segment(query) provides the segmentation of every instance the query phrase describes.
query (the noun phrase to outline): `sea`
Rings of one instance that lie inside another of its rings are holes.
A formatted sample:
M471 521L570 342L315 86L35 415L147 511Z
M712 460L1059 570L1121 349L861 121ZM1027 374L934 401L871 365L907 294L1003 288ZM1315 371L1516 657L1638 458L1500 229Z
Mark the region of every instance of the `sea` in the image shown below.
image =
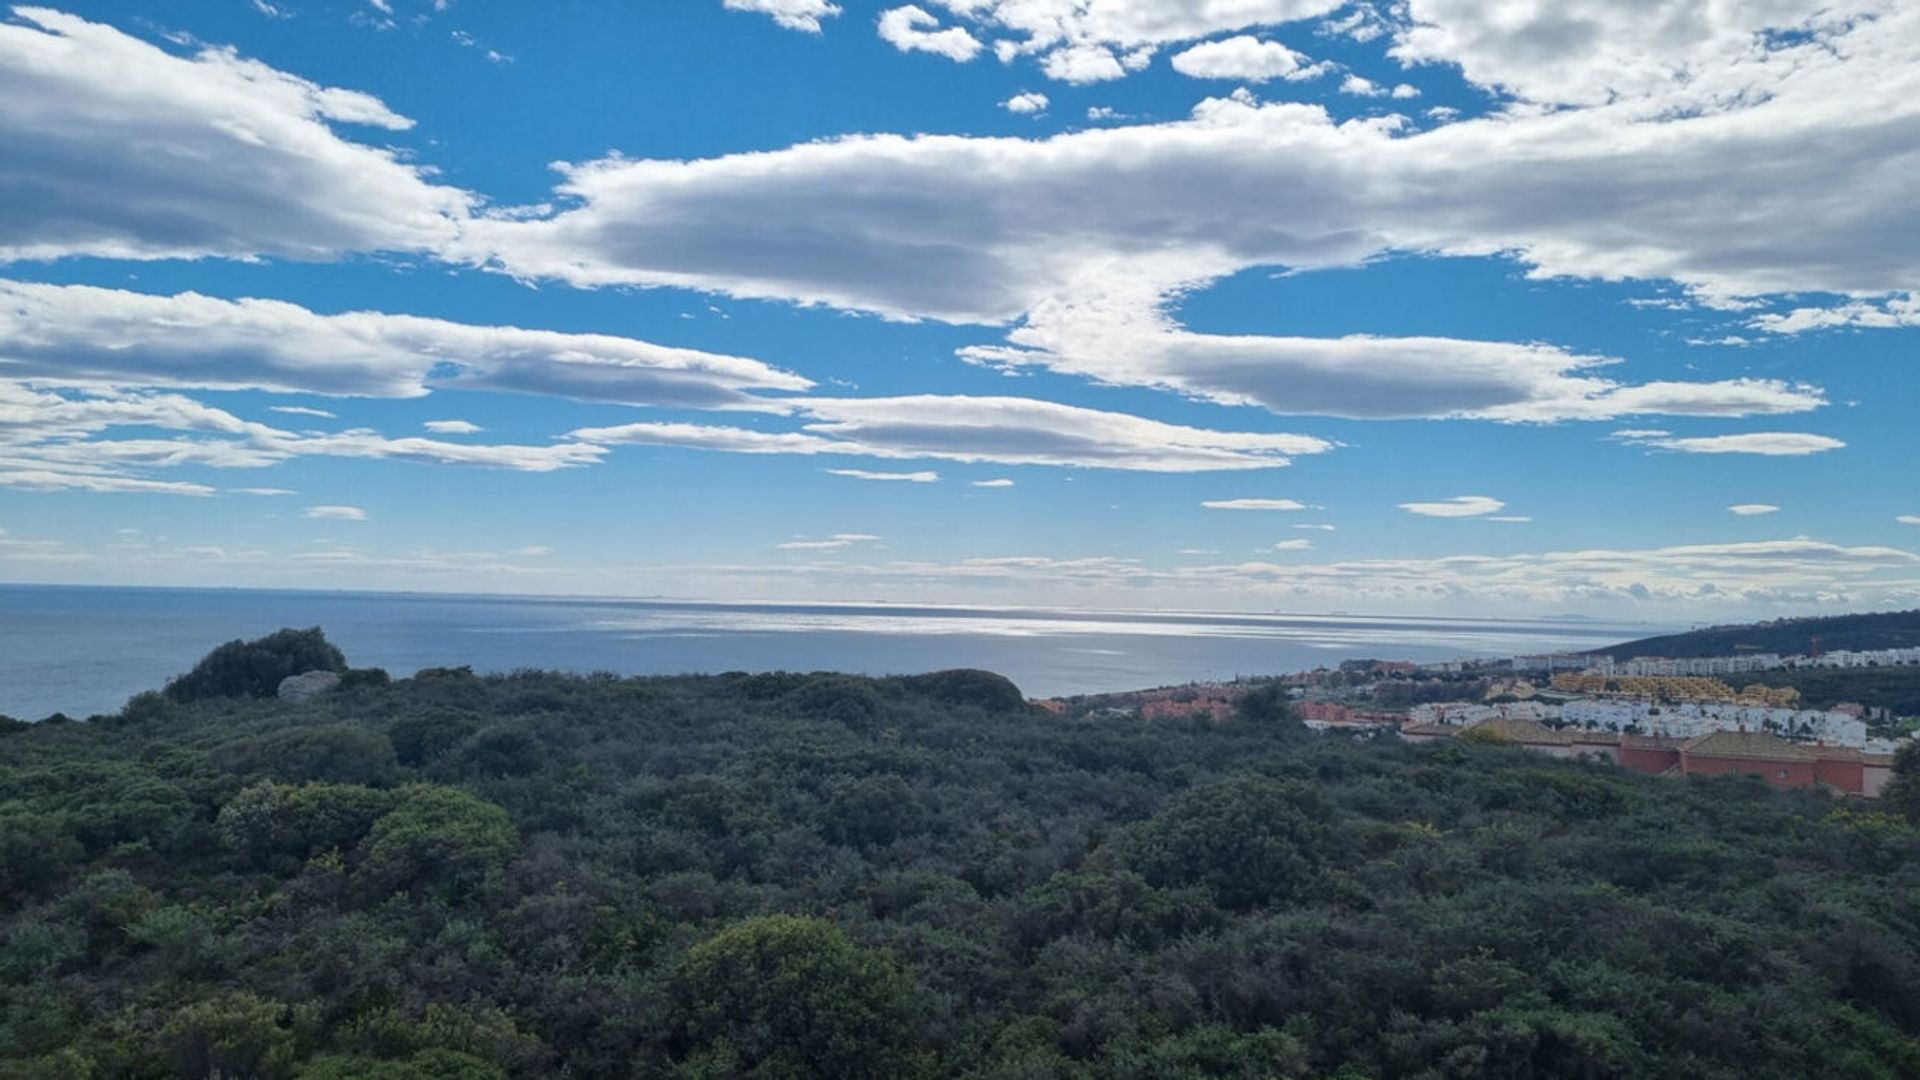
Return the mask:
M1513 620L1325 614L1103 611L856 604L706 603L652 599L217 589L0 585L0 715L33 720L58 712L77 717L116 711L134 693L160 687L218 644L290 627L320 626L356 667L377 666L403 677L423 667L470 665L477 673L532 668L638 675L696 672L834 670L879 675L968 667L999 671L1032 697L1060 696L1297 671L1359 658L1433 661L1589 649L1671 629L1573 618Z

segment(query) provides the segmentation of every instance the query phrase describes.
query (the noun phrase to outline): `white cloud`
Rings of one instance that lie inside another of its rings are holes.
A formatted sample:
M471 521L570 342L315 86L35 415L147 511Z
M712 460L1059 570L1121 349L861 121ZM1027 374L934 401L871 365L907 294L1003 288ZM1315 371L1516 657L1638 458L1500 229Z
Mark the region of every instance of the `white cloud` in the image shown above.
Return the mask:
M1898 515L1895 520L1898 523L1910 525L1920 525L1920 515Z
M1815 408L1823 399L1815 389L1767 378L1624 385L1602 374L1606 360L1546 345L1441 339L1285 338L1191 333L1166 314L1179 295L1251 266L1345 266L1397 251L1480 256L1506 252L1544 275L1673 280L1716 298L1786 290L1883 291L1920 280L1920 250L1889 238L1920 230L1920 211L1870 178L1895 173L1908 145L1863 116L1920 115L1920 74L1878 59L1895 47L1884 22L1859 28L1848 44L1878 65L1860 72L1812 55L1764 100L1739 110L1653 119L1611 107L1479 118L1411 134L1372 120L1337 124L1317 106L1214 99L1181 123L1084 130L1039 140L868 136L692 162L611 160L565 167L560 193L578 205L547 219L476 224L476 238L518 272L587 284L672 284L956 323L1019 324L1007 346L974 346L968 355L986 362L1041 364L1113 382L1144 382L1220 398L1255 399L1279 411L1559 420L1649 414L1764 415ZM1374 376L1382 357L1397 365L1393 376ZM1085 191L1124 192L1124 197L1088 200ZM1913 82L1910 99L1882 89ZM1699 176L1731 178L1702 190Z
M293 415L300 415L328 419L337 419L336 414L322 409L302 406L270 406L269 411ZM4 356L5 346L0 343L0 356ZM0 282L0 290L4 290L5 284ZM0 291L0 296L4 295L4 291Z
M1291 539L1278 542L1273 545L1273 549L1277 551L1296 551L1309 550L1313 548L1312 541L1305 539Z
M767 407L751 391L807 389L811 381L751 359L672 347L617 336L457 323L437 319L369 312L322 315L284 301L257 299L225 300L190 292L163 296L87 286L46 285L0 279L0 373L10 376L156 386L262 390L379 397L420 397L433 386L539 393L624 404L699 407Z
M806 418L799 431L775 432L696 424L646 422L574 431L569 437L595 445L644 444L761 454L834 454L892 459L940 459L972 463L1068 466L1158 472L1192 472L1280 467L1290 463L1291 456L1329 451L1334 444L1311 436L1276 433L1226 432L1172 425L1135 416L1019 398L922 395L896 398L795 400L795 410Z
M1336 531L1336 526L1332 524L1322 523L1312 523L1308 524L1294 524L1289 527L1299 530L1327 531L1326 532Z
M390 438L364 428L332 433L295 433L249 420L176 394L117 390L43 389L0 379L0 487L34 490L135 491L189 495L212 495L216 490L206 484L153 479L145 473L188 465L218 468L262 468L305 456L397 460L433 464L455 464L540 472L592 464L605 455L606 447L575 441L536 445L454 443L424 438ZM169 438L101 438L103 432L128 427L187 433Z
M996 478L992 479L973 481L970 486L985 488L1006 488L1015 486L1015 481L1007 478Z
M882 539L879 535L852 533L841 533L826 539L809 539L802 537L775 545L777 549L792 550L836 550L856 545L876 542Z
M1697 437L1616 436L1634 444L1691 454L1747 454L1767 456L1802 456L1843 448L1846 444L1840 440L1818 434L1778 432L1756 432L1715 436Z
M1776 505L1759 503L1730 504L1727 509L1733 514L1739 516L1757 516L1771 514L1777 512L1782 508Z
M1021 92L1002 102L1002 107L1015 114L1032 115L1044 113L1050 104L1047 94L1036 92Z
M323 259L354 250L434 250L450 243L476 202L384 148L344 139L332 126L342 124L404 132L413 124L367 93L318 85L214 46L182 58L104 25L44 8L21 7L0 28L0 209L0 261L86 255L125 258L274 255L297 259Z
M939 480L938 473L931 471L897 472L873 471L857 469L833 468L825 470L828 474L869 481L922 483L933 483Z
M1825 307L1800 307L1785 313L1769 313L1756 316L1750 323L1754 327L1770 333L1793 334L1832 328L1890 329L1920 326L1920 294L1908 292L1888 297L1878 302L1852 301Z
M1485 521L1503 523L1532 523L1533 517L1524 515L1492 515L1485 518Z
M270 487L227 488L228 493L262 497L291 496L299 493L290 489Z
M1122 61L1106 48L1092 44L1077 44L1056 49L1043 58L1042 69L1048 77L1073 84L1080 85L1124 78L1128 72Z
M885 10L878 19L878 35L901 52L922 51L944 56L956 62L967 62L974 58L982 47L981 42L961 26L933 29L941 26L938 17L913 4Z
M1530 423L1640 415L1747 416L1805 411L1826 403L1819 389L1775 380L1737 379L1696 383L1669 381L1632 385L1603 377L1611 358L1576 354L1553 346L1439 338L1383 338L1356 334L1338 339L1200 334L1179 328L1142 298L1124 296L1045 305L1009 335L1010 345L963 347L962 358L997 367L1041 366L1114 384L1155 386L1227 404L1257 404L1279 414L1315 414L1363 418L1466 417Z
M1463 495L1436 502L1412 502L1399 504L1401 509L1422 516L1446 518L1466 518L1492 514L1502 509L1506 505L1503 501L1486 496Z
M428 430L437 434L472 434L484 431L483 427L465 420L452 419L426 421L423 426Z
M1370 80L1356 74L1349 74L1341 83L1339 88L1342 93L1355 96L1372 97L1385 96L1389 91Z
M763 13L772 17L777 24L785 28L817 34L821 32L821 20L841 13L842 8L826 0L724 0L724 7L728 10Z
M303 516L310 519L320 520L363 521L367 519L367 515L363 508L344 505L315 505L307 508Z
M1127 120L1132 118L1130 114L1123 113L1110 106L1089 106L1086 112L1087 120L1094 122Z
M1411 99L1420 96L1420 90L1411 84L1399 83L1392 88L1391 95L1394 99L1403 100Z
M1173 56L1169 62L1176 71L1194 78L1238 80L1261 83L1276 78L1297 78L1306 70L1303 56L1276 41L1264 40L1248 35L1241 35L1221 40L1197 44Z
M1690 0L1653 0L1629 5L1606 0L1564 0L1551 4L1492 4L1474 0L1410 0L1411 26L1398 33L1392 53L1404 61L1457 64L1470 82L1506 91L1526 101L1559 105L1599 105L1612 101L1661 99L1685 92L1710 100L1779 73L1771 68L1797 63L1807 44L1820 49L1843 37L1857 19L1892 18L1900 9L1895 3L1860 2L1832 5L1809 0L1728 0L1709 4ZM1790 44L1767 48L1766 31L1787 31Z
M1203 508L1225 510L1297 511L1307 509L1307 505L1291 499L1253 498L1231 499L1202 501Z
M1024 56L1038 56L1049 76L1079 83L1124 77L1125 73L1142 69L1159 46L1194 41L1227 32L1281 24L1325 15L1341 6L1341 0L1013 0L939 0L955 17L967 21L981 37L991 39L996 55L1005 63Z
M1463 554L1429 558L1179 565L1161 570L1127 558L1018 556L968 559L955 562L815 563L657 568L664 577L690 587L752 581L802 583L810 596L842 596L855 589L863 596L928 602L929 598L1048 595L1123 606L1179 605L1262 611L1283 605L1396 612L1455 611L1468 602L1477 610L1541 614L1575 609L1686 621L1703 611L1852 610L1909 602L1920 582L1920 556L1894 547L1839 545L1807 537L1782 540L1627 549L1578 549L1492 556ZM1214 554L1194 547L1182 555Z

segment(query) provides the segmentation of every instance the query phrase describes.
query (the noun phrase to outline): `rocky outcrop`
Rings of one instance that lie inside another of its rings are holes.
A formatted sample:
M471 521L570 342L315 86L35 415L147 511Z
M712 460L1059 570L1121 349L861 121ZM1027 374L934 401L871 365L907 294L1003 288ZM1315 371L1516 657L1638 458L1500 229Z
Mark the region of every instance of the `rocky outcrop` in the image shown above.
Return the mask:
M340 682L340 677L335 671L315 670L301 674L286 677L278 684L277 695L280 700L294 702L305 701L336 689Z

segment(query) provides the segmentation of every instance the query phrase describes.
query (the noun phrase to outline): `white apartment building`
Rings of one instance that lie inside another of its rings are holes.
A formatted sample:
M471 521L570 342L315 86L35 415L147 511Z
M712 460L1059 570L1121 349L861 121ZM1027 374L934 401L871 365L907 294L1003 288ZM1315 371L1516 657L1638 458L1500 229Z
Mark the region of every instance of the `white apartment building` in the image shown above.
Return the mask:
M1842 712L1804 710L1721 702L1659 703L1647 700L1609 699L1583 699L1566 703L1561 709L1562 718L1579 726L1619 731L1635 724L1642 733L1687 738L1719 730L1766 731L1790 738L1858 748L1867 745L1866 723Z

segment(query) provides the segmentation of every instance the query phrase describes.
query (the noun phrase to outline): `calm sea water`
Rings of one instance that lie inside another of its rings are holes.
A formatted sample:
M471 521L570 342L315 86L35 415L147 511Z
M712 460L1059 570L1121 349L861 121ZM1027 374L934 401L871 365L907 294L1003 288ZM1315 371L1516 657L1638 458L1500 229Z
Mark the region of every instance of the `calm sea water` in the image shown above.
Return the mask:
M356 666L382 666L399 677L422 667L470 665L477 671L541 668L633 674L826 669L885 675L971 666L999 671L1036 697L1124 689L1246 674L1272 674L1367 656L1422 661L1592 647L1657 632L1661 628L1570 620L1507 621L1419 618L1181 613L1129 613L888 606L720 604L591 599L319 592L0 585L0 714L35 720L58 710L77 716L114 711L134 692L159 687L221 641L258 636L284 626L320 625Z

